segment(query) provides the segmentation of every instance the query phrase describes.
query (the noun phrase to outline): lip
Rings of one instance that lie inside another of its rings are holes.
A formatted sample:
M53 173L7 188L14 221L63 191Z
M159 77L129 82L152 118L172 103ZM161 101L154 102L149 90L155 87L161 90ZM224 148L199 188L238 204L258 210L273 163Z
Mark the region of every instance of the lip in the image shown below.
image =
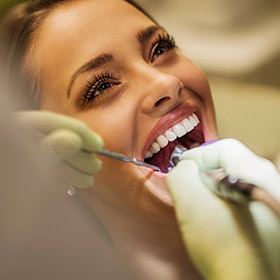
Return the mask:
M142 150L141 156L142 160L144 159L144 155L147 150L157 137L162 134L168 129L181 121L198 110L198 106L194 104L182 104L177 107L169 112L159 120L152 130L148 136L146 141Z

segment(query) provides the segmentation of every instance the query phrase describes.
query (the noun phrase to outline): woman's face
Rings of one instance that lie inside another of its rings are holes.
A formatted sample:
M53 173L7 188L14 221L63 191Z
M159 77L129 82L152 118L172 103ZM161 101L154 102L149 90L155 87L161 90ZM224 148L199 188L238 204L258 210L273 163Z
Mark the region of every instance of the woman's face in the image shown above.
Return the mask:
M40 76L42 92L42 108L68 115L81 120L103 137L107 149L144 160L145 156L151 156L151 145L158 139L159 145L153 145L154 156L147 161L161 166L163 170L167 170L168 160L175 143L179 143L189 148L216 137L216 130L213 105L207 81L200 69L196 66L175 47L172 39L166 31L124 0L79 0L69 2L53 10L48 16L39 30L27 60L27 65L36 69ZM110 204L120 209L128 209L156 215L171 207L170 198L165 185L165 175L147 169L105 158L101 158L103 162L103 169L95 177L94 193ZM185 128L192 125L190 119L186 120L194 112L199 119L201 124L179 139L182 128L176 124L185 124ZM164 146L169 136L168 145L157 153L159 146ZM173 134L166 130L173 128Z

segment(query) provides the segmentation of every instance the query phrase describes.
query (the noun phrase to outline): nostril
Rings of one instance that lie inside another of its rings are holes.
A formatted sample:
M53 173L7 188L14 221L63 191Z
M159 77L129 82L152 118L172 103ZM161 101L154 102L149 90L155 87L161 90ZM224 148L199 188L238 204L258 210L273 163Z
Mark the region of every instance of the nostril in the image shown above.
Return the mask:
M170 99L170 97L164 97L162 98L155 103L155 107L157 107L164 103Z

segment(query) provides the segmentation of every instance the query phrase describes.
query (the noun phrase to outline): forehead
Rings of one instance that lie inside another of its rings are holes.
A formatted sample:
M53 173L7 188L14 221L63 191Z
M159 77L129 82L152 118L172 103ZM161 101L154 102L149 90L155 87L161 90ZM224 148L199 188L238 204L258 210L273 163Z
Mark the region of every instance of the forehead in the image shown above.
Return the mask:
M61 91L65 89L72 73L83 64L94 57L106 52L111 53L117 57L119 53L127 54L130 43L139 31L154 23L140 11L128 3L123 0L72 0L65 3L51 11L44 21L41 27L37 32L33 46L27 58L27 65L31 65L40 76L41 90L55 93L58 89Z
M42 46L54 47L58 48L59 44L65 51L69 50L73 51L72 45L76 49L86 52L89 50L104 51L104 47L113 47L112 43L122 40L124 38L136 33L140 29L151 24L151 20L140 11L128 3L122 0L73 0L53 10L45 21L40 31L36 41Z

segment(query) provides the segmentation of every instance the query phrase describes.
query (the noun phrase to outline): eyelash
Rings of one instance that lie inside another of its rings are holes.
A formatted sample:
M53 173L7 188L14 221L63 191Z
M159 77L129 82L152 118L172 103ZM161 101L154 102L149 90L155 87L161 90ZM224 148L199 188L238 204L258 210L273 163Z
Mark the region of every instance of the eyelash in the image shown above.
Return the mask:
M82 97L82 105L85 106L93 102L102 97L102 95L109 91L113 86L121 84L121 82L115 77L113 73L106 72L94 75L88 82L86 88ZM155 41L152 45L151 54L150 52L149 60L153 63L155 60L154 55L157 58L163 54L161 49L156 48L165 48L164 53L165 53L173 49L177 48L177 46L174 37L166 33L163 33L158 35ZM110 87L99 90L100 88L106 84ZM156 51L160 52L156 54Z
M150 56L150 61L153 62L154 62L154 58L153 57L155 54L156 50L158 47L162 47L166 48L165 52L167 52L173 49L176 49L177 47L174 37L166 33L161 33L163 34L159 34L157 38L153 44L152 50ZM161 56L163 54L158 54L157 57Z
M119 85L120 83L113 73L107 72L106 72L99 74L95 74L88 82L86 87L85 92L82 97L82 105L86 105L93 101L102 96L103 93L111 89L113 85ZM100 89L102 86L106 85L106 84L110 86L108 88Z

